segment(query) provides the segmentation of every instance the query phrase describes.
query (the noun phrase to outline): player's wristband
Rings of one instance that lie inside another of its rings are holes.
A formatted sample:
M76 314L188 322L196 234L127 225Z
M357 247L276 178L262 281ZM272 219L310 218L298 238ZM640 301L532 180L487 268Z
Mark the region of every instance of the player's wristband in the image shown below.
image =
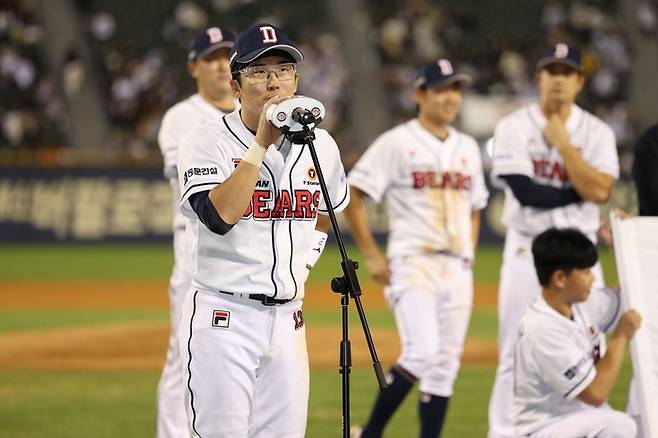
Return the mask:
M260 166L267 150L268 149L262 146L255 140L250 146L245 154L242 158L242 161L245 161L257 167L261 167Z
M313 236L311 250L307 258L306 266L309 270L313 268L323 251L327 240L328 234L322 231L315 229Z

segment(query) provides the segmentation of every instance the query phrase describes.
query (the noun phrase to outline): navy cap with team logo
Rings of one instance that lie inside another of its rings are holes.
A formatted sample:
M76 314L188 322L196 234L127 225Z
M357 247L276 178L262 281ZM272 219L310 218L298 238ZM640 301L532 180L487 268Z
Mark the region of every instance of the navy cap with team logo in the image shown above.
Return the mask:
M582 71L581 56L580 50L578 48L572 47L564 43L559 43L546 51L541 59L537 64L537 70L540 70L549 64L560 63L568 65L578 71Z
M292 40L282 31L273 25L265 23L260 23L250 27L239 34L230 54L231 71L235 73L245 65L260 57L267 52L274 50L278 50L284 52L289 55L292 61L299 62L303 59L303 55L300 50L296 48Z
M231 48L235 41L235 36L231 31L217 27L211 27L198 34L197 34L190 45L188 56L188 60L195 60L203 57L220 48Z
M435 87L442 87L451 83L460 82L466 84L472 83L472 79L469 75L455 72L451 62L446 59L438 59L438 60L427 63L420 69L418 77L414 83L414 87L420 88Z

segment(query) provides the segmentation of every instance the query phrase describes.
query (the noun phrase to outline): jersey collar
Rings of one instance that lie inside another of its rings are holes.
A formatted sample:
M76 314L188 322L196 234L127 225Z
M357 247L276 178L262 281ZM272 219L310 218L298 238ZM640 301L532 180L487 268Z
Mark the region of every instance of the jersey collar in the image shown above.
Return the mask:
M578 105L572 104L570 115L566 122L566 127L570 135L575 134L579 128L583 120L584 112ZM535 124L542 130L543 130L546 124L547 120L542 111L539 104L537 103L531 105L529 109L530 116Z
M249 147L255 138L255 134L250 131L244 124L242 120L240 115L240 111L235 111L231 113L226 115L225 119L228 125L231 130L239 139L243 143L245 147Z
M448 126L448 136L445 140L441 140L422 126L416 117L408 122L409 127L418 135L425 141L431 143L429 144L436 143L440 145L444 145L449 144L455 141L457 137L457 131L452 126Z
M576 321L577 317L573 304L572 307L572 314L575 319L570 319L566 317L560 313L548 304L544 298L541 292L535 302L532 306L536 312L547 315L552 318L556 318L563 322L567 321L572 324L577 324Z

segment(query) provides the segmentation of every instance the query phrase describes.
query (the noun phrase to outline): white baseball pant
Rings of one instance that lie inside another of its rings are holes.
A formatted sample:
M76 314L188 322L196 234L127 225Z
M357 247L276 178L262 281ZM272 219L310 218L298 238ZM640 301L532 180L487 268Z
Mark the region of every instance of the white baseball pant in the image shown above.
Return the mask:
M180 337L187 390L185 397L193 437L214 438L301 438L305 435L309 385L308 356L300 300L274 306L265 306L257 301L192 288L186 297L181 318ZM222 321L215 321L218 311L226 316Z
M470 263L460 258L441 254L399 257L391 259L389 264L391 271L391 284L385 288L385 292L389 305L394 313L402 348L397 364L420 379L420 392L446 397L452 396L453 387L460 365L464 342L472 309L473 289L473 279Z
M174 242L175 260L179 262L175 263L169 284L170 322L170 332L166 360L158 386L156 398L157 415L156 422L156 438L185 438L189 436L189 429L184 397L185 391L178 332L181 311L185 295L190 288L191 278L180 262L184 258L183 232L174 232Z
M601 407L585 409L565 416L559 417L553 422L530 435L530 438L635 438L637 431L635 422L628 414L611 409L609 406L605 405Z

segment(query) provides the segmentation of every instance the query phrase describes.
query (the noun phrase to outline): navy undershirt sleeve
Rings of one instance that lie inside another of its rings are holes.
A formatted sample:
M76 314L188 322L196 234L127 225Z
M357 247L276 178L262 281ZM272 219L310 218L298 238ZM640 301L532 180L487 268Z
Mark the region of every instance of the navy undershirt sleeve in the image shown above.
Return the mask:
M582 198L578 194L573 188L557 188L536 183L529 177L525 175L515 174L500 176L505 181L521 204L526 207L543 208L552 208L561 207L575 203L582 202Z
M189 200L190 204L202 223L210 230L215 233L220 235L224 235L231 230L234 224L228 224L222 219L213 205L209 197L209 190L195 193L189 196Z

